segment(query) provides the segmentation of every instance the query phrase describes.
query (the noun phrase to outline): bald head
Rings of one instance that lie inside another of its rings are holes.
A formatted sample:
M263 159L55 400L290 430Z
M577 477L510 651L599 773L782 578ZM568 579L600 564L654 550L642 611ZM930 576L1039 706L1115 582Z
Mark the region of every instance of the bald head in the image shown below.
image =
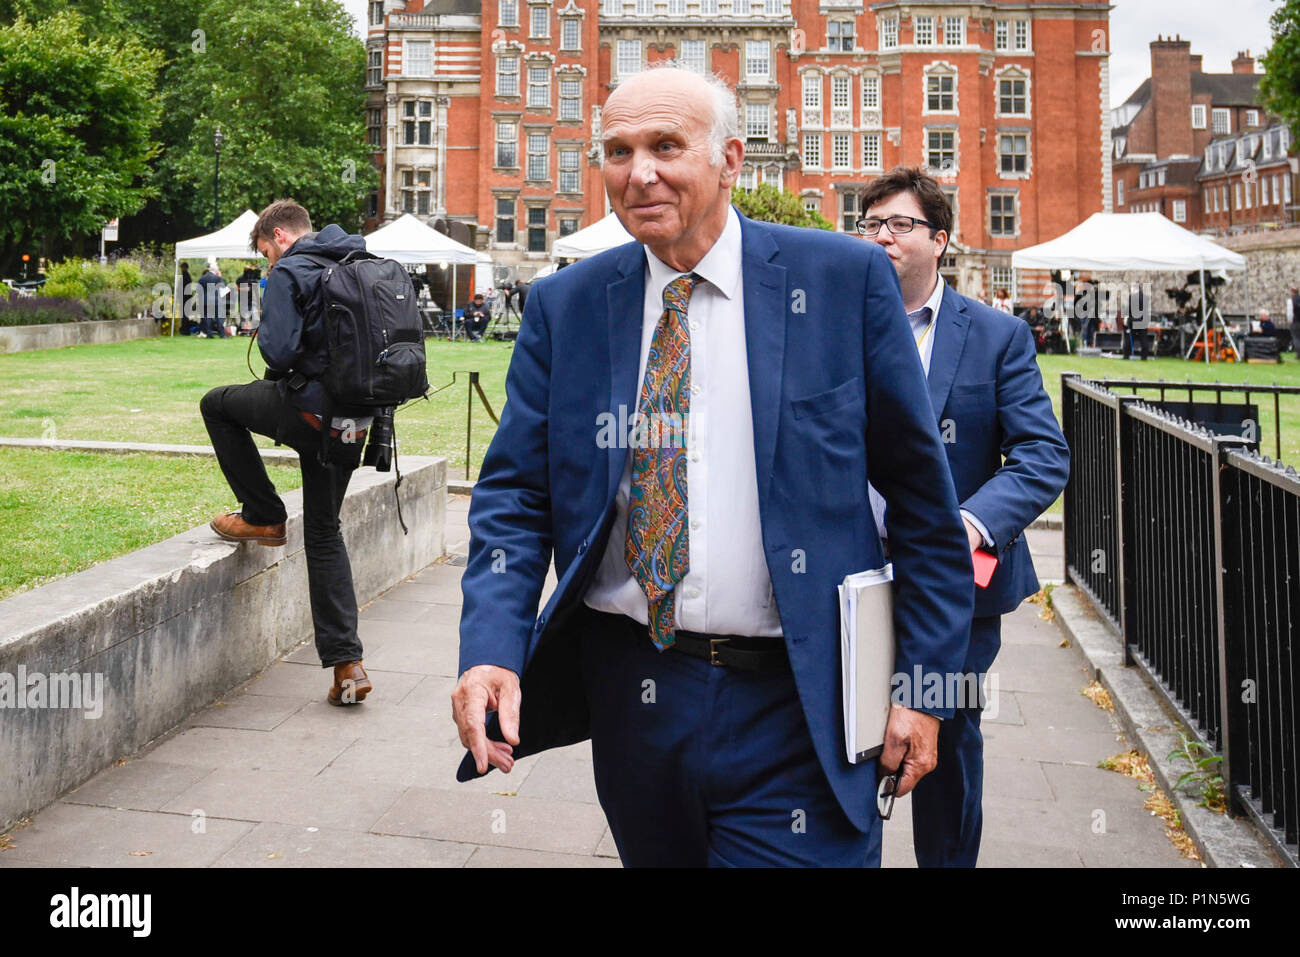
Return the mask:
M702 109L707 126L711 161L715 164L722 162L726 140L740 137L737 104L735 94L723 80L713 75L706 76L678 65L676 61L668 61L621 81L607 100L605 110L618 106L620 95L624 98L648 92L652 95L660 93L680 93L691 106L693 115L698 115Z

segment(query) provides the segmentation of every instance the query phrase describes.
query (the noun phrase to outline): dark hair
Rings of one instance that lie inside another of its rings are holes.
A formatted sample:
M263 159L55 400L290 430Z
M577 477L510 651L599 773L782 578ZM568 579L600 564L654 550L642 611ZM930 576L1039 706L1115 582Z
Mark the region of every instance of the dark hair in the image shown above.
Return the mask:
M303 206L292 200L283 199L272 202L261 212L250 234L250 248L255 252L259 252L257 245L259 239L272 240L275 227L281 228L288 232L299 234L311 232L312 226L308 212Z
M931 235L938 229L944 230L951 238L952 212L947 199L937 181L918 167L898 166L870 183L861 198L861 209L864 211L898 194L906 192L914 196L923 214L924 219L933 224Z

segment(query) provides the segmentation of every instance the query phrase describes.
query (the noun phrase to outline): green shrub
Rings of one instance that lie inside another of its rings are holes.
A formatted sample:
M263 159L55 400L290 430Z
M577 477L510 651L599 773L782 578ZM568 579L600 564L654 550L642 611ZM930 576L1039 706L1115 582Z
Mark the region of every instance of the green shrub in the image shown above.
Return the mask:
M85 318L83 305L80 301L53 297L21 296L11 291L6 298L0 300L0 326L18 326L80 321Z
M9 286L5 282L0 282L0 300L7 300L11 291Z
M91 295L108 290L133 290L144 284L144 271L141 265L126 258L109 266L87 259L69 259L49 266L46 273L47 281L40 294L45 296L87 299Z
M136 317L137 313L147 310L151 301L147 290L135 289L128 290L120 289L109 289L90 294L86 299L86 318L93 320L116 320Z

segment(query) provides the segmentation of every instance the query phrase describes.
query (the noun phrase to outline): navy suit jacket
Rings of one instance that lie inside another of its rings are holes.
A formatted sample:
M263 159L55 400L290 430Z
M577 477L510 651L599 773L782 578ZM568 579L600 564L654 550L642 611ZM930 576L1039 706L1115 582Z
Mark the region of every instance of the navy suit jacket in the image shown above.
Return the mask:
M1037 362L1033 333L1024 321L963 296L946 285L937 319L929 375L930 393L960 504L987 527L1000 561L987 589L976 590L975 616L1004 615L1040 588L1023 532L1061 493L1069 473L1069 451L1052 409ZM998 649L975 647L973 642L967 667L982 672L990 665Z
M741 216L744 318L762 541L794 676L817 757L849 819L864 832L875 823L876 762L850 766L844 755L837 586L846 575L885 564L866 489L870 479L890 507L899 671L958 673L966 657L974 591L970 558L951 478L893 266L881 248L853 237L752 221ZM583 740L590 735L578 653L579 606L605 550L628 448L601 448L596 441L603 414L636 409L646 266L643 246L632 242L566 268L532 286L506 381L507 402L472 496L470 553L462 581L460 670L487 663L521 675L520 756ZM539 615L537 608L552 554L559 583ZM478 773L468 753L457 778L466 781ZM488 736L502 740L495 713L488 720ZM954 709L934 707L931 712L947 718Z

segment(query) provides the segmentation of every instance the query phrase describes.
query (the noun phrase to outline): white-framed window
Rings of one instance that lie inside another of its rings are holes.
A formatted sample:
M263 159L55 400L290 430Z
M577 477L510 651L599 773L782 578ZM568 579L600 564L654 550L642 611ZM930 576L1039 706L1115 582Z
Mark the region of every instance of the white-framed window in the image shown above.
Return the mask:
M499 0L499 25L505 27L517 27L519 24L518 13L518 0Z
M1233 208L1237 210L1243 209L1241 181L1234 182L1234 201Z
M535 5L530 8L530 38L549 38L550 7L543 5Z
M831 86L832 90L832 109L849 109L851 105L851 76L832 76Z
M1272 203L1276 205L1281 203L1281 197L1280 188L1281 176L1278 174L1274 174L1272 178Z
M881 154L881 133L863 133L862 138L862 164L865 169L872 170L882 169Z
M686 14L686 0L668 0L668 15L676 17L684 17Z
M822 75L818 73L806 73L802 75L803 107L805 111L816 111L819 115L822 108Z
M383 3L371 1L368 5L368 23L372 26L378 26L383 24L384 14Z
M944 46L961 46L965 44L965 19L960 16L944 16Z
M431 75L431 41L416 41L408 40L405 44L403 63L403 75L413 77L427 77Z
M1010 48L1010 22L1006 20L995 20L994 41L994 47L995 51L1008 51Z
M1259 206L1264 207L1270 205L1270 201L1269 178L1265 177L1261 177L1259 181L1260 191L1260 195Z
M751 13L750 4L750 0L732 0L733 14L739 16L747 16Z
M1115 184L1115 188L1116 206L1122 206L1125 204L1124 193L1124 180L1117 180Z
M930 46L935 44L935 19L931 16L916 16L914 26L914 45L919 46Z
M851 52L855 47L855 21L830 19L827 23L827 48L833 52Z
M515 200L510 197L502 197L498 196L495 201L495 242L509 244L515 242L515 224L516 220L515 207Z
M765 0L765 13L770 16L780 16L783 12L784 5L783 0Z
M1282 175L1282 183L1283 191L1282 196L1284 205L1290 205L1292 201L1291 177L1288 172Z
M507 120L497 120L496 124L495 151L495 167L510 169L518 167L518 127L515 122Z
M527 210L527 248L529 252L545 252L547 247L546 237L547 231L547 208L543 206L529 206Z
M496 93L498 97L519 96L519 58L515 56L500 56L497 61L496 82Z
M802 204L804 209L809 212L820 214L821 201L819 196L807 194L802 197Z
M1029 160L1029 138L1027 133L1000 133L998 137L999 169L1002 176L1018 176L1027 175Z
M926 113L945 112L954 112L956 108L956 73L945 67L937 66L926 70Z
M549 108L551 97L551 70L549 65L540 65L530 64L528 68L528 83L527 106L535 108Z
M1186 222L1186 200L1182 199L1174 199L1172 204L1173 206L1173 221L1177 223L1182 223Z
M766 103L746 103L745 108L745 139L766 141L769 140L771 107Z
M712 17L718 15L718 0L700 0L700 6L699 11L701 16Z
M642 69L642 49L640 40L632 40L618 39L616 53L617 69L617 75L621 77L634 75L640 73Z
M427 146L432 144L432 100L405 100L403 103L402 144Z
M990 192L988 210L989 218L989 233L993 236L1016 236L1018 231L1017 194L1008 192Z
M575 194L581 192L580 177L580 163L581 149L565 147L558 150L558 165L559 173L558 192Z
M742 191L747 192L752 192L756 186L756 172L752 166L744 165L741 170L737 182Z
M378 85L382 83L383 65L383 50L373 50L368 52L367 73L366 85Z
M1246 111L1246 125L1249 127L1254 127L1259 125L1259 111L1257 110L1251 109Z
M956 132L952 130L928 130L926 142L926 161L929 168L942 174L949 174L955 170L957 157L956 150Z
M582 120L582 80L576 78L562 77L559 82L559 90L560 94L558 120Z
M404 169L402 173L402 212L425 216L430 214L433 178L432 171L428 169Z
M1211 111L1211 131L1216 135L1231 133L1231 117L1230 110L1226 108L1213 108Z
M1156 173L1156 183L1159 187L1165 185L1166 179L1166 169L1162 167Z
M880 30L880 49L893 49L898 47L898 19L895 15L881 18L879 22Z
M851 133L832 133L832 168L839 170L848 170L851 165Z
M1031 48L1031 39L1030 24L1028 20L1022 19L1013 20L1013 49L1018 52L1029 51Z
M646 17L653 16L654 0L636 0L635 8L637 17Z
M997 88L997 116L1029 116L1028 79L1018 71L1008 72L998 75Z
M865 212L861 207L859 194L849 191L845 191L840 194L840 211L841 218L840 223L842 232L852 234L856 232L856 224L859 216Z
M383 109L367 109L367 142L369 146L381 147L383 143Z
M578 231L579 221L578 217L561 217L557 220L559 225L558 234L561 237L570 235Z
M822 134L818 132L804 132L803 137L803 148L802 152L803 168L808 169L820 169L822 165Z
M990 284L993 291L1006 289L1014 300L1014 274L1012 266L1000 265L992 265L990 269Z
M863 109L879 109L880 103L880 76L868 75L862 76Z
M700 74L705 74L707 70L706 51L706 40L682 40L680 53L681 61L686 68Z
M526 176L527 180L542 181L547 180L549 173L549 138L545 132L530 131L527 136L527 147L528 151Z
M561 49L568 51L581 50L581 21L576 17L569 16L562 19L561 24L562 29L561 36Z
M755 40L746 40L746 78L752 80L767 80L771 77L770 45L769 41Z
M1207 112L1205 104L1193 104L1191 108L1191 120L1193 129L1205 129L1207 121Z

